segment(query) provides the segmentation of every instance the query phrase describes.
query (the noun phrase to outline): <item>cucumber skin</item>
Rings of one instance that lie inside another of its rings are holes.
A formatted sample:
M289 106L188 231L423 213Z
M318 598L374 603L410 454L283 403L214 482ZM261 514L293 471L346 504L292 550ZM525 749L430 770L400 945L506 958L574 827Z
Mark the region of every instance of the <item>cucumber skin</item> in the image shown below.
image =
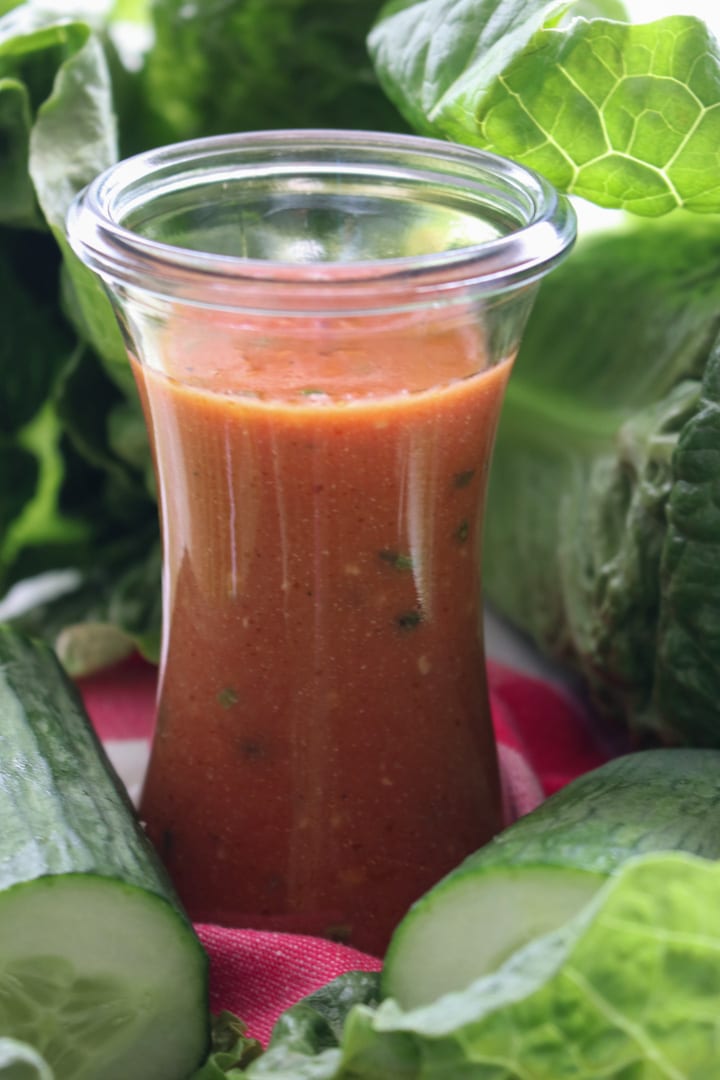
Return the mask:
M0 890L47 875L87 873L118 880L162 897L196 936L160 861L139 823L127 794L92 727L80 697L48 645L26 637L7 625L0 627L0 868Z
M402 951L405 935L419 913L429 913L442 897L460 883L510 873L519 878L523 868L545 870L567 870L597 878L598 886L629 859L644 853L680 850L710 859L720 859L720 750L696 749L653 749L616 758L574 780L463 861L413 904L396 928L386 953L381 978L382 997L393 996L394 967Z
M538 865L567 867L608 876L631 857L645 853L678 850L710 859L720 859L720 750L696 749L655 749L635 752L613 760L577 778L541 804L537 809L514 823L466 860L449 876L473 871L476 867Z
M193 1058L183 1064L191 1071L200 1066L210 1049L209 960L150 841L146 837L127 794L92 727L80 696L48 645L25 637L12 628L0 625L0 897L7 898L79 879L89 884L99 881L111 887L113 896L134 895L141 897L144 916L153 907L183 950L183 985L193 984L193 1000L185 1005L176 1023L191 1026L198 1033ZM116 939L119 927L110 920L106 928L109 939ZM153 942L136 937L139 946L147 950ZM104 920L108 904L96 910ZM127 1071L128 1078L136 1072L134 1066ZM147 1044L147 1032L141 1031L142 1038ZM60 952L65 942L58 940Z
M631 857L645 853L678 850L711 859L720 859L720 750L698 749L654 749L621 756L575 779L499 834L456 867L413 905L413 909L461 877L496 868L518 869L523 866L565 868L607 877Z

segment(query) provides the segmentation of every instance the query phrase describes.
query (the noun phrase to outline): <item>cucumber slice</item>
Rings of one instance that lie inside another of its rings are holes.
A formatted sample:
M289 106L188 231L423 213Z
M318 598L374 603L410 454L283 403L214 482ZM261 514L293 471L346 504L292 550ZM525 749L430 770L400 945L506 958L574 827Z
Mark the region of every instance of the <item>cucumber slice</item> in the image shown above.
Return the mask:
M720 858L720 750L652 750L621 757L577 779L466 860L413 905L395 931L386 954L381 983L383 995L395 998L405 1010L430 1003L446 992L465 989L472 981L497 969L512 954L532 940L564 925L587 904L606 878L632 856L653 851L680 850L712 858Z
M131 807L125 791L94 734L79 697L49 648L0 626L0 1034L29 1044L47 1061L56 1080L183 1080L203 1061L209 1042L208 959Z
M445 993L466 988L479 976L495 970L514 952L530 941L562 925L586 904L605 880L601 875L559 868L525 867L486 873L469 871L462 877L448 876L411 909L394 934L386 956L381 984L383 995L395 998L405 1010L430 1003Z
M56 1078L119 1080L181 1080L204 1050L206 1005L202 982L193 977L198 965L198 952L180 920L169 917L167 902L134 886L121 886L109 879L80 874L48 877L13 887L0 895L0 1032L34 1046L51 1067Z

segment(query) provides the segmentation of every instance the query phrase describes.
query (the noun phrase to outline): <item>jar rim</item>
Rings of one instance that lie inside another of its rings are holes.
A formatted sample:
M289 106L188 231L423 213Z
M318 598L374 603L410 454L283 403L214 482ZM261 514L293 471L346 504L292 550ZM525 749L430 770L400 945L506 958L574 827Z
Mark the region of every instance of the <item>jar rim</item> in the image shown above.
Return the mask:
M112 288L133 288L166 299L212 307L308 313L309 308L344 305L354 310L427 302L427 294L497 294L537 280L566 255L576 238L575 216L569 201L535 170L487 151L426 137L388 133L326 129L285 129L215 136L176 143L126 158L99 175L74 199L67 216L68 238L74 252ZM480 204L483 197L505 200L518 222L502 235L471 244L414 254L346 261L299 262L225 254L167 243L147 236L125 224L135 209L168 192L191 188L200 179L220 182L258 175L276 176L302 167L386 176L396 168L406 176L436 178Z

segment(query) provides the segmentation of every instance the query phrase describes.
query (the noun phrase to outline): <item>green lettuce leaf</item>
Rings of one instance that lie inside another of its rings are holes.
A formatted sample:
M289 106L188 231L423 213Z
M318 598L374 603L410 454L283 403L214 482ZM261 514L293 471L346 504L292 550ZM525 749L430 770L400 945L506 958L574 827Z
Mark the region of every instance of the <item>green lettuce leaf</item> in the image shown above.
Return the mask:
M74 674L82 674L138 646L155 659L159 642L159 542L147 440L120 333L103 288L68 249L63 223L69 202L90 179L118 157L113 92L100 4L91 25L72 14L72 4L63 14L39 3L5 5L0 23L0 137L7 152L0 156L0 301L3 325L0 352L4 375L0 405L0 595L16 581L55 568L74 568L78 587L28 616L28 620L54 642Z
M559 930L535 940L511 956L503 967L459 992L445 994L430 1005L404 1012L392 998L377 1004L373 978L355 973L335 981L285 1014L275 1029L269 1049L245 1069L231 1067L226 1076L274 1080L442 1080L559 1080L562 1076L578 1080L708 1080L716 1066L720 1026L720 863L685 854L648 854L628 861L593 897L581 913Z
M660 568L662 600L657 629L656 675L653 698L654 715L663 717L668 728L679 728L684 737L700 745L718 745L718 694L720 683L720 575L717 571L720 542L720 500L717 495L720 475L720 340L705 370L698 406L680 433L673 459L673 484L667 501L667 529ZM680 724L671 725L675 715L683 718Z
M155 42L144 67L145 109L136 119L135 141L158 144L184 138L250 129L306 127L351 127L386 130L402 127L402 120L378 86L365 46L366 35L380 9L381 0L259 0L230 0L216 5L190 5L181 0L156 0L152 8Z
M57 514L76 525L75 544L55 551L57 565L78 568L77 585L52 600L41 603L15 620L28 632L48 639L71 675L82 676L117 660L137 648L151 661L159 656L161 615L160 575L161 559L156 502L147 481L150 465L142 421L129 400L106 375L95 354L80 344L56 385L51 415L56 435L56 457L50 464L57 478L52 495ZM18 565L26 577L45 568L41 562L50 553L49 511L36 516L36 532L24 531L24 549ZM49 440L46 433L38 448L47 451ZM36 566L28 563L34 554L37 558Z
M258 1043L247 1037L245 1024L228 1012L222 1013L213 1020L211 1053L206 1063L192 1076L191 1080L219 1080L223 1078L268 1077L274 1080L326 1080L337 1075L336 1068L340 1059L339 1047L348 1013L357 1005L375 1007L379 1000L379 978L377 974L357 971L344 974L301 1000L281 1015L274 1029L267 1052L263 1054Z
M242 1070L262 1053L262 1046L258 1041L250 1038L246 1035L247 1028L243 1021L227 1010L211 1018L211 1051L205 1064L193 1074L190 1080L221 1080L225 1077L235 1077L244 1075Z
M588 238L542 287L508 390L495 451L485 529L484 565L486 592L497 608L552 657L581 674L597 706L636 732L697 745L720 745L720 731L715 704L720 694L720 606L713 607L720 534L713 516L715 493L713 435L720 440L716 419L720 354L715 343L720 327L720 230L697 218L674 215L662 223L640 223L617 232Z
M356 1075L344 1072L343 1054L340 1047L344 1039L345 1025L351 1013L358 1005L372 1010L379 1003L379 974L349 971L305 998L281 1016L273 1032L267 1052L251 1065L246 1075L253 1078L267 1077L271 1080L326 1080L326 1078Z
M643 1076L647 1080L699 1080L715 1067L720 981L717 953L720 943L720 917L717 900L720 883L720 864L685 855L646 856L632 861L600 891L578 917L560 931L537 940L511 958L500 971L477 981L461 993L446 995L430 1006L404 1013L390 1000L374 1012L360 1008L349 1018L343 1046L349 1061L362 1061L372 1052L379 1061L384 1048L385 1075L429 1078L439 1076L472 1077L478 1080L556 1080L560 1077L611 1078Z
M699 212L720 212L720 185L717 150L720 140L720 48L702 20L681 14L638 26L618 20L616 11L605 9L610 18L592 18L587 5L540 0L390 0L368 40L379 81L416 130L502 153L540 171L562 191L582 196L602 206L623 208L644 216L657 216L681 206ZM603 14L605 5L595 5L595 14Z
M109 373L129 391L132 383L125 346L105 290L97 276L87 269L72 251L65 235L65 219L71 201L92 179L118 160L116 122L109 68L101 41L85 24L71 24L78 36L77 42L57 71L51 92L39 107L30 133L28 168L41 210L61 251L66 275L65 303L84 339L90 343L107 366Z

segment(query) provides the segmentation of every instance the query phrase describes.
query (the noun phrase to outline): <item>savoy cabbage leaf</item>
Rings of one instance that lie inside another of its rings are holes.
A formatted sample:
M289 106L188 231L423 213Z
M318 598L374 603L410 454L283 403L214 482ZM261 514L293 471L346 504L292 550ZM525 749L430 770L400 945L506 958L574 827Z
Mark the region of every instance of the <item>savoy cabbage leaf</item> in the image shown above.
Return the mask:
M418 131L499 152L539 171L563 191L584 197L604 207L623 208L644 216L657 216L681 206L697 212L720 212L720 47L701 19L680 14L637 26L617 18L586 17L588 5L514 0L407 0L388 4L368 40L376 69L387 94Z

